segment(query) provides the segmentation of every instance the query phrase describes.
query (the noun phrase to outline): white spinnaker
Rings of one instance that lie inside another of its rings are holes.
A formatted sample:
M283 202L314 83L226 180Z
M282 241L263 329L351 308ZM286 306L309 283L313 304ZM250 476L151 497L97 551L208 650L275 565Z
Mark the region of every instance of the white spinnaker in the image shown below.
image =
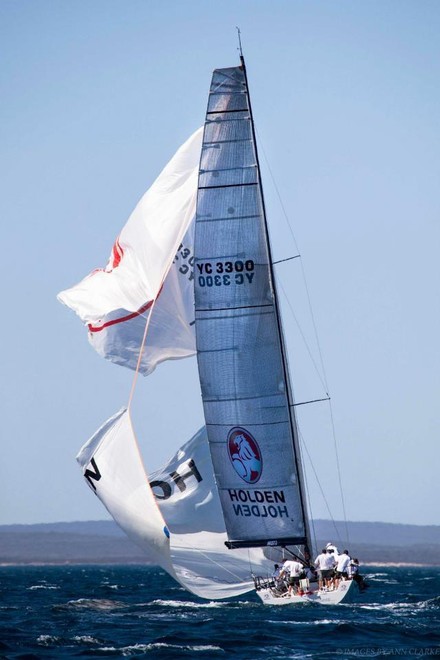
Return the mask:
M158 564L172 574L172 568L169 556L169 539L164 521L148 483L134 434L128 409L123 408L103 424L81 449L77 456L77 460L89 485L118 524L132 541L144 549L153 562Z
M57 298L76 312L89 328L89 341L102 356L135 370L147 317L153 308L148 337L140 368L141 373L150 373L160 361L188 356L194 353L192 268L193 264L193 231L190 227L195 215L198 173L201 145L202 129L198 129L176 153L138 204L115 242L106 268L95 270L75 286L60 293Z
M77 458L84 473L99 471L100 479L91 479L96 493L115 520L131 539L144 549L151 560L161 566L188 590L205 599L219 599L239 595L252 589L251 571L266 572L271 567L260 549L229 551L224 544L227 539L219 499L215 485L205 429L201 430L177 452L164 468L151 474L149 479L158 500L156 500L146 478L142 462L127 411L122 410L105 423L81 450ZM169 540L164 533L165 521L170 534Z
M157 497L167 495L166 499L158 499L159 506L170 533L170 549L173 568L180 581L187 589L204 598L217 599L235 596L251 590L254 586L251 573L266 574L271 566L260 548L250 549L228 550L225 545L227 538L221 506L214 478L213 468L207 440L206 428L202 427L193 438L180 448L164 468L151 474L149 480ZM164 484L172 488L170 493Z
M167 274L162 288L154 305L147 304L136 313L129 313L125 310L119 309L105 316L100 323L88 324L90 343L101 356L117 364L139 371L144 375L150 374L158 364L165 360L184 358L195 354L193 259L194 223L192 221L177 252L175 260ZM147 320L150 314L148 333L138 368L139 353Z

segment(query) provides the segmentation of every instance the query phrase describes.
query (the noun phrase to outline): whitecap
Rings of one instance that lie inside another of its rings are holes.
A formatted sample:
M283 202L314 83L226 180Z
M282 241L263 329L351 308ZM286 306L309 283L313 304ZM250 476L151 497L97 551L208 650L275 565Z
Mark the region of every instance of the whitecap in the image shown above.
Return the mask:
M94 638L89 635L86 635L82 636L75 636L73 637L73 641L81 643L100 644L99 640L98 640Z
M280 624L289 626L294 625L302 626L325 625L334 624L332 625L348 624L352 622L344 620L338 619L319 619L317 620L302 621L292 620L284 620L286 621L278 620L269 620L266 622L273 624L279 625Z
M286 650L285 647L278 646L272 647L262 647L258 650L263 654L267 654L271 658L278 656L286 658L286 657L297 660L303 660L307 658L313 658L315 654L302 651L296 652L292 650L291 654L288 656L285 655Z
M379 580L374 580L383 584L392 585L399 584L399 581L392 579L386 580L383 579ZM407 586L410 586L411 583L407 583Z
M81 609L104 610L108 610L119 609L127 607L124 603L107 599L89 599L81 598L81 599L69 601L64 605L54 606L57 608L74 608Z
M425 605L430 601L421 601L416 603L398 602L394 602L382 604L376 603L372 603L367 605L361 604L355 605L360 609L366 610L383 611L389 612L393 614L407 614L411 615L413 611L427 606Z
M113 647L100 647L97 651L108 652L118 651L123 656L128 656L136 654L140 652L146 653L161 649L165 649L195 652L219 652L224 653L224 651L221 647L212 645L182 645L157 642L158 643L140 644L140 643L123 647L117 649Z
M169 600L157 599L148 604L150 605L157 605L166 607L183 608L193 608L197 609L202 608L218 608L223 607L226 605L217 601L210 601L207 603L198 603L190 601L183 601Z
M129 616L131 617L136 616L136 618L140 619L144 618L150 621L156 620L161 621L170 621L170 622L186 620L195 620L198 622L208 622L214 620L212 616L204 615L197 611L184 611L177 609L171 610L171 609L165 612L154 612L148 611L140 612L136 612L134 616L132 611L123 616Z
M59 640L59 638L55 636L49 635L45 635L41 634L37 639L37 643L41 645L48 646L54 644L56 644Z
M36 590L40 589L47 590L56 590L60 588L58 586L48 585L33 585L29 587L27 587L27 590Z

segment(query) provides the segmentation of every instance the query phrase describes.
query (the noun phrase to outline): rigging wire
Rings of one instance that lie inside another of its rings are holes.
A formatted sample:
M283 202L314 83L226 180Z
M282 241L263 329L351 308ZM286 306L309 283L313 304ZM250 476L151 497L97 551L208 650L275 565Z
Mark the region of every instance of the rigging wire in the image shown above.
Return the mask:
M322 377L325 383L326 392L328 392L328 387L325 369L317 329L315 318L313 312L304 266L302 258L300 258L301 270L307 298L309 311L312 322L314 332L315 340L317 346L322 372ZM278 199L286 222L296 249L298 255L301 254L286 210L278 187L270 165L259 133L258 132L258 137L267 167Z
M341 495L341 499L344 521L346 537L347 545L349 545L350 541L349 529L348 526L346 513L345 502L343 492L341 473L339 459L339 454L337 446L336 435L333 415L333 411L330 400L329 403L329 407L331 422L332 433L335 452L335 456L337 467L337 471L340 491Z
M345 503L342 485L342 480L340 468L339 454L334 423L331 399L328 392L328 383L315 319L311 302L311 299L302 258L300 260L302 276L308 303L309 312L312 323L322 373L319 372L295 315L289 300L284 289L280 283L282 289L304 342L326 393L329 398L329 407L335 456L342 508L347 539L347 544L349 541L349 536ZM300 255L300 251L286 210L262 142L260 134L258 132L258 138L268 171L286 222L294 244L297 254Z
M302 256L299 254L296 255L275 261L272 262L272 265L277 265L277 264L292 260L298 258L299 258Z
M320 371L312 353L309 345L306 339L295 313L292 305L284 287L281 281L278 281L278 285L282 292L292 315L305 346L307 350L309 356L314 367L317 375L324 389L326 395L329 397L328 389L327 384Z
M316 550L317 548L317 543L315 526L309 489L308 486L307 475L305 470L303 470L304 478L304 482L306 493L307 503L309 514L309 518L312 530L313 542ZM300 441L301 452L305 443L301 434L298 429L298 433ZM309 550L312 552L312 549Z
M158 297L157 295L148 311L148 317L147 315L143 336L139 350L139 354L135 371L133 378L130 392L127 407L127 409L130 410L131 404L136 386L140 368L143 353L148 332L149 327L153 312Z
M205 552L199 548L190 544L184 544L179 545L179 549L191 550L192 551L199 554L205 558L209 562L222 569L239 581L243 581L242 576L236 573L225 565L214 559L209 555Z
M300 436L301 446L303 447L308 458L313 472L322 495L325 504L327 509L328 514L332 522L335 529L335 532L339 542L343 542L340 537L339 532L329 506L328 502L316 471L312 460L307 448L307 446L302 435L298 429L299 438Z

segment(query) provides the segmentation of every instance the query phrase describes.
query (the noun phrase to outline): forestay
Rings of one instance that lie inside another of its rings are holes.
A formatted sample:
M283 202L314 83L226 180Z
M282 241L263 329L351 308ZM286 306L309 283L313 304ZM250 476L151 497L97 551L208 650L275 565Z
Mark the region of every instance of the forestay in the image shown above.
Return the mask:
M300 470L294 418L290 406L288 376L282 353L282 340L271 273L270 258L254 133L244 67L214 70L211 86L203 138L196 220L195 252L196 256L195 273L196 337L198 362L205 417L212 459L227 531L232 546L304 544L306 540L305 508L300 490Z

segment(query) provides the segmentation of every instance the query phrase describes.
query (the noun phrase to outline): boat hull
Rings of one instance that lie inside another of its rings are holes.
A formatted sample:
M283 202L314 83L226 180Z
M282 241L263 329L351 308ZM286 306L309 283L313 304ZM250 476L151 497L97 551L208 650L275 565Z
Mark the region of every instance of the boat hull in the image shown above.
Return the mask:
M310 591L301 595L277 595L270 587L257 589L256 593L265 605L294 605L308 603L316 603L326 605L333 605L351 602L358 591L353 580L341 581L339 586L336 590L326 591L319 590L312 584Z

